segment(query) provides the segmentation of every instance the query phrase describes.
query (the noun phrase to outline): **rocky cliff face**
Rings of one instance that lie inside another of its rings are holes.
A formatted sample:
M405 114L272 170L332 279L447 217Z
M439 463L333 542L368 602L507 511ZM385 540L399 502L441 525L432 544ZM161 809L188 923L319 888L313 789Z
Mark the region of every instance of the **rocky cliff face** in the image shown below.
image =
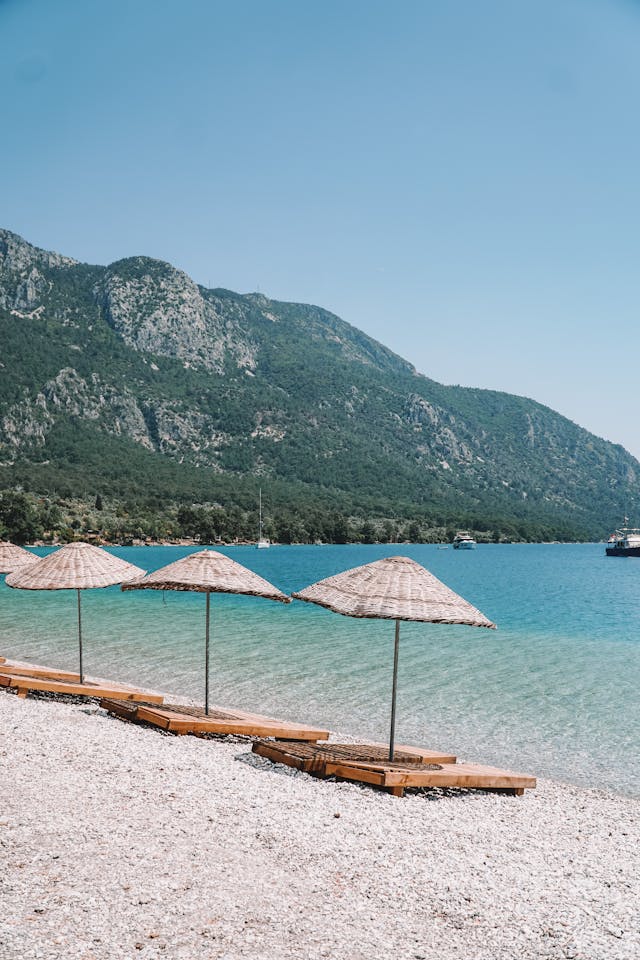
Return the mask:
M213 474L258 475L360 497L455 507L487 513L496 510L573 516L591 524L613 522L637 493L639 465L627 452L595 437L540 404L505 394L443 386L418 374L409 363L320 307L272 301L260 294L241 295L222 289L206 290L169 264L143 257L123 259L107 267L91 266L36 248L5 230L0 233L0 465L54 461L64 449L68 470L82 471L83 458L99 449L100 437L121 438L152 454L183 464L185 478L193 465L207 466Z
M5 230L0 230L0 308L17 311L32 311L37 308L41 300L49 291L49 284L44 272L53 267L63 268L72 266L77 262L70 258L36 248L17 235Z
M213 298L205 299L197 285L184 273L164 263L138 257L113 264L94 288L94 295L104 311L106 320L130 347L141 352L181 359L185 365L222 374L227 360L234 362L239 368L255 368L256 345L238 317L224 317Z

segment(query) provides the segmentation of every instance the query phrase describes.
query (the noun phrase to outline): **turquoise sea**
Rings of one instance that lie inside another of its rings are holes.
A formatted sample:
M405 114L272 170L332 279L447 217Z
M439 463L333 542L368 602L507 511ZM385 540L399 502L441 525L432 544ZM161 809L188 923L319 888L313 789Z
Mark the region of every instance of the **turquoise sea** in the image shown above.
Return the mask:
M403 623L401 630L397 740L456 752L460 758L492 763L569 782L640 796L640 560L606 558L604 545L483 545L468 553L426 545L353 546L227 547L222 550L289 593L333 573L385 556L402 554L413 557L498 624L498 630ZM330 726L333 730L384 740L388 737L394 623L349 619L298 601L287 606L252 597L212 596L212 702ZM204 595L145 592L124 593L114 587L82 594L86 671L202 700L204 663ZM68 591L50 593L12 590L0 583L0 654L74 670L77 660L75 596ZM150 571L193 551L182 547L112 548L112 552Z

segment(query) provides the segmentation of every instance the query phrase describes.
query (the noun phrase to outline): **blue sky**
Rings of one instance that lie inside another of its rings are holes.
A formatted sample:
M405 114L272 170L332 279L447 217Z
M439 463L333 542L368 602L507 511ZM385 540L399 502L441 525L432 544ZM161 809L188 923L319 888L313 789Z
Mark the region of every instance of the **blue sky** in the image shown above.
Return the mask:
M511 391L535 398L640 457L640 420L634 371L640 349L640 269L640 3L629 0L420 0L270 0L110 0L0 0L0 127L2 138L0 223L39 245L97 264L140 253L171 261L204 284L322 305L399 352L434 380Z

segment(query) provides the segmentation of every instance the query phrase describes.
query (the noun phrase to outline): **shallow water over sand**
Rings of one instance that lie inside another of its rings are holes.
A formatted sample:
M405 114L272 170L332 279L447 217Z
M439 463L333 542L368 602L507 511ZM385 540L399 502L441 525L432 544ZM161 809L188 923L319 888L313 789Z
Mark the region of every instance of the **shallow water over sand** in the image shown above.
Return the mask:
M288 592L341 570L385 556L404 554L417 560L497 623L499 630L412 624L401 627L397 739L457 752L459 757L509 766L543 776L640 796L640 560L606 558L602 544L590 545L488 545L466 552L426 545L278 547L260 551L250 547L229 547L222 550ZM265 600L220 595L212 597L212 701L327 725L332 729L382 740L388 737L393 640L393 623L349 619L298 601L286 606ZM204 596L197 594L143 592L123 593L116 588L83 593L86 671L202 699L204 660ZM51 593L11 590L2 583L0 590L0 654L73 669L77 661L75 597L67 591ZM192 551L190 547L113 548L113 552L150 571Z

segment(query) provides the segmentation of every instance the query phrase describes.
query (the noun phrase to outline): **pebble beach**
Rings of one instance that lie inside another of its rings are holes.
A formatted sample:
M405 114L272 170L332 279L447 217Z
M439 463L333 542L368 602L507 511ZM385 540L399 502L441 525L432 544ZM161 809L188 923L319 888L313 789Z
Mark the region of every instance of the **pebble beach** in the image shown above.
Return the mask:
M521 798L468 791L409 791L402 800L355 784L321 781L254 756L247 740L177 737L116 720L93 703L65 703L0 693L0 957L99 960L142 958L213 958L370 960L387 955L416 960L511 960L525 958L592 960L635 960L640 954L640 853L637 800L544 780Z

